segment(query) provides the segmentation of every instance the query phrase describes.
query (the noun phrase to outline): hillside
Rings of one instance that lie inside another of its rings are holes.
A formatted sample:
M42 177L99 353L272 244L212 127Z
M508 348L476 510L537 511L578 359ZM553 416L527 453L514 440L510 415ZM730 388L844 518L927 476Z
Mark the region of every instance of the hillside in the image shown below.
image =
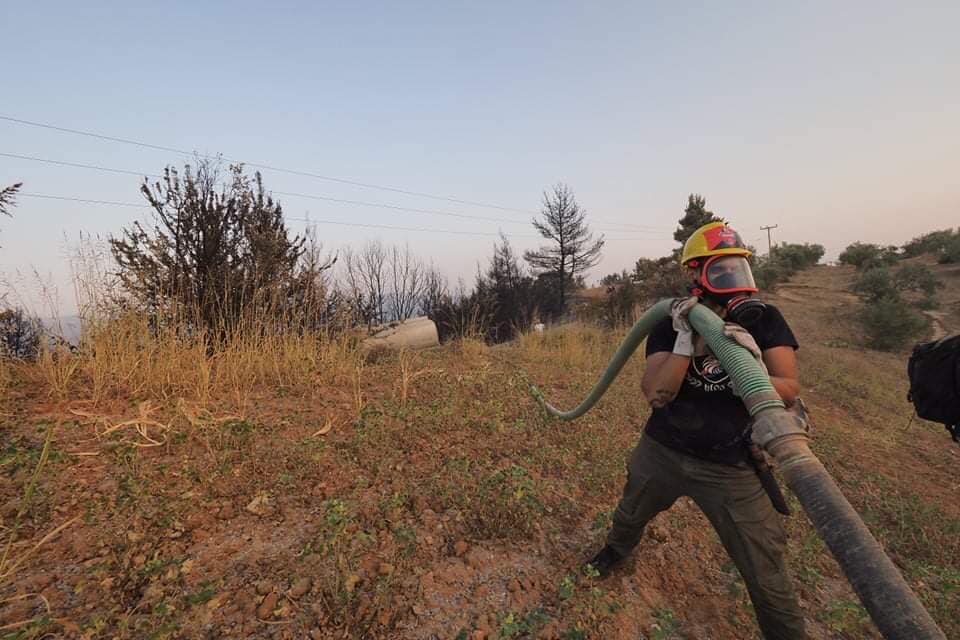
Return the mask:
M757 638L746 591L705 518L685 499L655 521L627 565L603 581L584 575L579 566L599 547L623 483L625 459L649 410L638 392L643 360L636 355L597 408L575 423L546 421L526 391L533 380L559 405L572 406L588 392L622 334L573 325L493 348L469 340L427 352L365 359L348 346L326 346L314 354L278 354L273 366L243 364L216 378L224 364L203 358L156 383L125 384L131 392L110 392L95 369L55 363L16 370L1 413L0 516L8 535L49 435L49 450L9 557L23 564L0 572L0 629L11 638L39 638L50 632L68 638L580 638ZM857 336L851 268L823 266L802 272L771 296L799 335L802 384L814 421L813 447L949 637L960 637L960 475L960 451L940 426L913 419L906 400L905 355L864 350ZM790 563L813 638L878 637L835 564L792 498L796 513L788 519ZM960 330L960 268L936 267L944 281L939 320L950 333ZM127 363L130 381L149 363L141 359ZM201 380L191 395L178 377Z

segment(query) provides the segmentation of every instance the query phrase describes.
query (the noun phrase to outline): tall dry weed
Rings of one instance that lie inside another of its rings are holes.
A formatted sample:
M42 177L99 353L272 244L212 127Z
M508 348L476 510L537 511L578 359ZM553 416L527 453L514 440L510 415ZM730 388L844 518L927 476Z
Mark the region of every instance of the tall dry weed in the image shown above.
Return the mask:
M348 384L354 373L357 349L356 340L333 336L321 321L321 300L315 305L301 305L293 310L268 297L246 301L238 317L210 327L199 309L187 309L177 304L176 297L163 298L161 308L143 309L125 297L114 274L107 244L97 239L83 236L78 244L68 247L76 299L81 318L80 343L69 349L66 345L51 346L40 353L37 363L29 368L31 377L53 397L92 402L94 406L114 398L165 401L184 400L204 408L214 401L232 404L234 412L245 415L251 407L257 386L279 387L310 395L330 383ZM0 390L6 379L6 367L0 369ZM227 300L218 304L227 309Z
M308 395L325 383L344 379L344 369L351 369L356 356L348 341L335 339L321 332L266 332L256 325L243 326L218 339L210 338L205 331L192 331L189 325L154 330L145 317L132 315L118 318L86 333L77 352L42 359L40 365L45 368L47 384L59 395L69 394L67 373L80 372L73 392L77 398L98 404L111 397L168 400L181 397L205 407L215 398L228 399L234 410L244 416L250 410L257 386L279 387Z
M46 386L49 395L58 400L63 401L70 397L77 370L81 363L74 355L69 348L62 344L49 345L44 341L41 346L36 365L40 378Z
M568 369L587 368L602 366L615 351L619 335L615 332L592 325L576 323L548 329L544 332L529 331L518 337L517 344L524 357L533 360L552 360L557 366Z
M13 381L13 370L12 363L4 356L0 354L0 400L4 400Z

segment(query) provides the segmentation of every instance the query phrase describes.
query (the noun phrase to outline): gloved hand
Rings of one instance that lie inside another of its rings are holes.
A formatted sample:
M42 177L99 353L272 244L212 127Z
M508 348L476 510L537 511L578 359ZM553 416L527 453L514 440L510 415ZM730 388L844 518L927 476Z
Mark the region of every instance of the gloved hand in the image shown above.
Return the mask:
M723 334L737 342L741 346L748 350L756 360L763 371L765 376L769 377L769 373L765 364L762 358L762 352L752 335L744 327L732 322L725 322L723 328ZM731 386L735 396L740 397L739 393L731 377Z
M691 308L699 302L697 296L691 296L687 298L679 298L674 301L671 307L672 328L678 333L672 353L687 357L692 357L694 353L693 338L693 331L687 316Z

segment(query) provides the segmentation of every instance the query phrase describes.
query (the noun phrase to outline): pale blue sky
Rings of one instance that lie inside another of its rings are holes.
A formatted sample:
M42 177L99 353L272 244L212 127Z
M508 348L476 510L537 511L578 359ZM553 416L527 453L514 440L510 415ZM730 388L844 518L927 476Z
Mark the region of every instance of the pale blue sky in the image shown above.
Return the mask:
M538 209L541 191L559 180L570 184L591 219L651 225L659 235L603 230L610 240L593 278L628 267L638 256L660 256L673 247L671 232L690 192L699 192L750 241L765 246L761 224L778 224L774 240L821 242L832 256L853 240L899 244L916 234L960 223L960 3L847 2L773 3L487 3L9 2L0 3L0 115L351 179L525 209ZM8 275L35 267L67 289L63 236L116 233L144 212L134 209L53 202L23 197L13 219L0 220L0 270ZM155 173L183 156L106 142L0 121L0 152ZM137 178L0 157L0 185L22 180L28 192L139 203ZM332 250L371 237L409 245L451 275L469 277L490 252L493 238L320 226L321 236ZM354 222L531 235L526 224L471 221L281 197L288 215ZM530 216L436 201L264 171L266 185L272 189L527 221ZM519 250L538 244L536 238L515 238Z

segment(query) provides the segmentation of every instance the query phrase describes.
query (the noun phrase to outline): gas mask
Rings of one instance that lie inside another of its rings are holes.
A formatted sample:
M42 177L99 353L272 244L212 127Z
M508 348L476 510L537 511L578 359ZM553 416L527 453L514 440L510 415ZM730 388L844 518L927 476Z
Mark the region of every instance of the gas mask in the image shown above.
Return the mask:
M764 303L752 297L758 290L756 286L746 257L738 255L716 255L703 260L692 260L687 265L697 271L697 276L690 286L690 292L698 297L711 301L726 310L726 320L748 327L756 324L762 317L766 308Z

